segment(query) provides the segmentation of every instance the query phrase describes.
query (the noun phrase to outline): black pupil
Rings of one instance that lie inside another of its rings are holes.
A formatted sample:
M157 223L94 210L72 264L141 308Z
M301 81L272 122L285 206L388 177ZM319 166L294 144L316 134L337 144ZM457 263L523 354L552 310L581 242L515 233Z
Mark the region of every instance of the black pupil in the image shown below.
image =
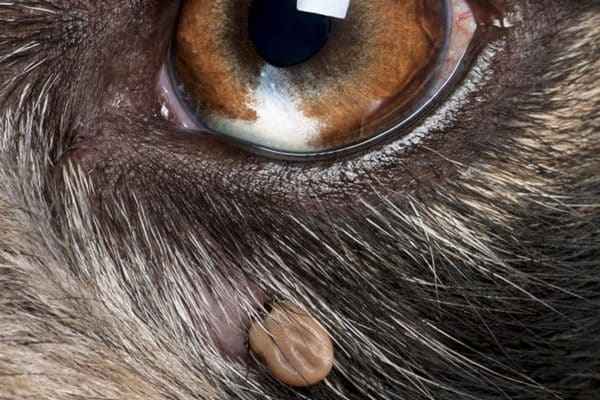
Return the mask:
M285 67L297 64L308 60L321 49L329 37L331 21L329 17L299 11L295 8L297 0L253 0L250 7L248 22L249 35L254 47L265 61L277 67Z

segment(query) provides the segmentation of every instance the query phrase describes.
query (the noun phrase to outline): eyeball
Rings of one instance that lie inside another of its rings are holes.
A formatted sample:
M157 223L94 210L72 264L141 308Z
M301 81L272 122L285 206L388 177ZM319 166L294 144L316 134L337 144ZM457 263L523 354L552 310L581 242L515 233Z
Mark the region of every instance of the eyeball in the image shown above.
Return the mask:
M463 0L442 1L426 0L374 0L370 1L342 0L187 0L183 2L172 49L170 73L178 88L177 93L187 106L192 119L206 131L267 151L284 154L320 154L358 147L396 132L411 122L436 96L456 65L451 62L452 13Z

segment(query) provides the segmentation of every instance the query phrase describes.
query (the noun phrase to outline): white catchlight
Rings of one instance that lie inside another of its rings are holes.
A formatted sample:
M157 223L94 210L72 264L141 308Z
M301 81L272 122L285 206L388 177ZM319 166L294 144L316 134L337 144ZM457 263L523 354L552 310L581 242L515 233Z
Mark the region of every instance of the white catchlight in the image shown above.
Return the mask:
M345 18L349 7L350 0L297 0L297 10L336 18Z

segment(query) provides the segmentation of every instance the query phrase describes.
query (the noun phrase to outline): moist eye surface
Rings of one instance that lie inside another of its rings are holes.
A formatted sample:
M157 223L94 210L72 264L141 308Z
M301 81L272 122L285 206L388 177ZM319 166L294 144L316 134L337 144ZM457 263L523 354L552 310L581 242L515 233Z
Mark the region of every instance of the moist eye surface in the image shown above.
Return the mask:
M418 116L448 79L448 58L451 53L449 37L452 27L449 21L456 8L455 1L444 2L421 0L376 0L369 2L351 1L344 18L333 17L309 4L314 12L299 11L296 0L189 0L183 3L173 46L171 75L178 84L178 93L193 117L204 130L269 151L296 154L316 154L356 147L394 131ZM461 61L453 57L454 64Z

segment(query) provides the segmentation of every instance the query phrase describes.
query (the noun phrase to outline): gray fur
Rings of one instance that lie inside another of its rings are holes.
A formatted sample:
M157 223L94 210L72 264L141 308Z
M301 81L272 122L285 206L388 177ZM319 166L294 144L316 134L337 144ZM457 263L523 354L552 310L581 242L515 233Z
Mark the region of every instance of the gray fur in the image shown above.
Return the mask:
M53 35L43 22L62 12L74 32L87 23L82 2L66 13L61 2L26 2L0 5L0 24L20 18L29 29L0 30L0 126L0 399L227 399L305 398L314 399L551 399L595 399L600 378L600 194L599 189L600 151L598 130L600 13L592 3L572 21L569 32L556 33L564 42L561 52L545 69L540 85L522 85L512 105L507 98L496 121L507 137L485 143L474 150L480 157L471 160L447 159L456 173L428 185L428 192L372 186L371 194L355 193L344 207L302 199L283 208L258 193L229 196L217 186L198 193L189 203L169 191L149 193L142 184L91 174L84 159L65 156L73 149L71 103L82 101L66 88L57 88L58 72L47 72L62 54L44 34ZM274 299L291 299L312 309L330 330L336 346L336 366L325 384L297 391L279 385L253 361L226 358L218 345L219 326L230 318L235 325L256 313L260 295L245 283L247 278ZM168 183L177 181L153 176L142 183ZM430 147L429 152L444 159L445 151ZM86 40L73 34L73 42Z

